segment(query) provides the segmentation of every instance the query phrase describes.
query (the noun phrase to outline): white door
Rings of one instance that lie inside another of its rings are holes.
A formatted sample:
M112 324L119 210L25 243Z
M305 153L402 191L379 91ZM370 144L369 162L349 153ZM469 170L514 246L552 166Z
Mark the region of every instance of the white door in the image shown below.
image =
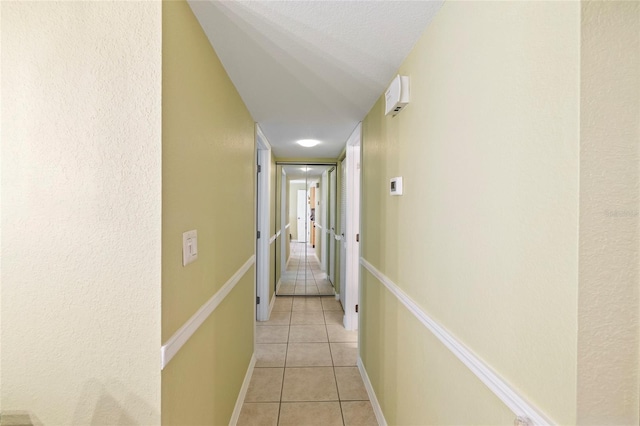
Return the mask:
M340 216L340 227L339 234L341 238L339 242L340 266L340 300L346 311L345 305L346 289L346 241L345 237L346 231L346 220L347 198L346 159L342 161L341 170L341 193Z
M328 226L330 231L328 235L329 239L329 279L334 286L336 281L335 264L335 250L336 244L335 235L339 234L335 228L336 222L336 211L335 207L336 203L336 177L337 169L335 168L329 172L329 190L330 192L329 203Z
M297 190L297 236L298 241L307 241L306 220L307 193L306 190Z
M354 330L358 328L358 314L356 308L359 302L359 270L360 246L359 242L360 222L360 216L359 212L360 202L360 135L358 126L354 135L349 141L355 145L348 145L346 161L347 165L346 177L347 183L347 214L345 235L346 241L346 270L345 303L343 306L345 310L345 320L344 325L347 330Z

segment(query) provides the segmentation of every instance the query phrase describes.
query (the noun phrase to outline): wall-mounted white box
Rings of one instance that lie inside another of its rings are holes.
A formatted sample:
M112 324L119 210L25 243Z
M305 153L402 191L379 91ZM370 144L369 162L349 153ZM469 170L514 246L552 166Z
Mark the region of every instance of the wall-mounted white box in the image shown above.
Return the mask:
M198 252L197 245L197 230L191 230L183 233L183 267L190 263L196 260Z
M403 191L403 184L402 177L395 177L390 179L390 184L389 188L390 192L390 195L395 196L402 195Z

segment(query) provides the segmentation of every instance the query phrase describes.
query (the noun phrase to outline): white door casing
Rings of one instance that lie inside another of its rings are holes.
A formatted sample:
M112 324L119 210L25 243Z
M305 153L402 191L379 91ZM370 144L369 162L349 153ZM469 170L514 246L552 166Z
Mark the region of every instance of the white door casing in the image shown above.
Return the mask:
M346 159L346 187L347 192L346 227L345 237L346 241L346 294L344 307L345 315L344 325L347 330L358 330L358 313L355 308L359 305L360 271L360 245L359 241L360 227L360 168L361 124L358 124L347 142Z
M257 125L256 137L258 166L260 170L257 174L257 201L256 246L256 319L259 321L264 321L268 320L269 314L269 296L270 252L269 248L270 230L270 189L269 180L271 164L271 146L259 127ZM260 238L257 238L258 232L260 233ZM261 303L257 303L258 299Z

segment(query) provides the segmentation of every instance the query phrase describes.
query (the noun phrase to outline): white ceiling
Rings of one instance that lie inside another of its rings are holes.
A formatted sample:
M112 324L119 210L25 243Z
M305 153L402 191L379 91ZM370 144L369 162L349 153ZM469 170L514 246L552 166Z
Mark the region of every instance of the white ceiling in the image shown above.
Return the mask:
M384 91L400 65L441 5L442 1L237 1L190 0L190 5L250 112L271 144L277 157L337 157L351 133ZM294 143L299 139L318 139L323 143L313 148L304 148Z

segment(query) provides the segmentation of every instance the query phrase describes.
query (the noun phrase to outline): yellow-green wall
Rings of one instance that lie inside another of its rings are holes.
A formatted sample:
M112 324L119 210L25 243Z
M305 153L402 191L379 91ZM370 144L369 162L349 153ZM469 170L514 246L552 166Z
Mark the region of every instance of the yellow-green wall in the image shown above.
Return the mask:
M396 117L384 117L383 95L363 122L363 159L362 256L393 281L430 315L544 412L562 425L576 421L576 378L580 100L580 4L551 2L446 2L398 71L410 77L411 103ZM513 415L473 376L396 302L375 278L363 270L361 355L389 424L513 424ZM404 176L404 196L391 197L387 191L390 177Z
M255 252L255 152L254 123L187 3L178 1L163 3L162 18L162 152L163 156L162 193L162 341L166 342ZM162 424L227 424L229 420L253 351L254 285L255 268L250 268L221 304L162 371ZM193 229L198 231L198 261L182 267L182 233Z

